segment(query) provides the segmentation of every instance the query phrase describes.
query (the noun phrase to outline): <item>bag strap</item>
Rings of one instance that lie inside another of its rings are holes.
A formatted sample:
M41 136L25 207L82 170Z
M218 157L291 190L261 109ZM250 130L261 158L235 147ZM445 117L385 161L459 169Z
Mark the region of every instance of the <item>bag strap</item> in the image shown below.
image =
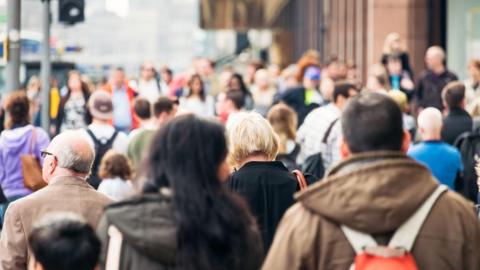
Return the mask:
M118 132L116 129L110 138L106 143L105 145L109 145L113 144L113 143L119 132Z
M322 139L322 143L325 144L326 144L329 136L333 128L337 122L338 122L339 118L337 118L331 122L328 127Z
M109 240L108 245L106 257L105 270L116 270L120 269L121 248L123 240L123 236L121 232L114 226L110 225L108 229Z
M439 185L436 189L415 212L412 216L399 227L393 236L388 245L390 248L399 249L403 249L407 251L410 251L419 232L431 209L436 201L442 193L448 189L445 185ZM372 236L368 234L355 230L345 225L340 225L341 229L357 254L361 253L366 247L377 246L378 245Z
M99 145L100 143L100 142L94 134L90 129L91 128L87 128L86 130L87 134L91 137L94 142L95 145Z
M34 150L34 147L36 143L36 136L37 134L36 129L33 125L30 141L29 150L29 154L33 154Z
M293 170L292 173L296 176L298 184L300 188L300 190L303 190L307 188L307 183L305 177L301 171L299 170Z

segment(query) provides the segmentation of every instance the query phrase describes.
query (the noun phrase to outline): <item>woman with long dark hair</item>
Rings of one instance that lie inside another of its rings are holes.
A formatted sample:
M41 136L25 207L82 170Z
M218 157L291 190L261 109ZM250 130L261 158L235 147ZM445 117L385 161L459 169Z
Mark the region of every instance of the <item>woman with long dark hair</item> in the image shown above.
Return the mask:
M99 227L99 232L105 248L102 253L101 266L108 268L109 264L113 265L120 264L119 269L239 269L259 269L262 258L262 250L260 237L254 221L242 201L225 189L222 183L228 179L229 169L225 161L227 154L227 146L224 129L220 124L191 115L184 115L171 120L156 134L152 142L149 155L145 162L147 183L141 196L131 200L115 204L106 209L105 216Z
M202 79L199 74L194 74L188 82L188 94L180 99L180 108L187 111L194 113L200 116L214 116L214 101L212 97L206 93L204 83Z
M234 73L231 77L228 83L228 90L234 90L242 92L244 96L245 102L245 109L248 110L252 110L254 106L254 103L253 98L251 93L247 87L241 75L237 73Z

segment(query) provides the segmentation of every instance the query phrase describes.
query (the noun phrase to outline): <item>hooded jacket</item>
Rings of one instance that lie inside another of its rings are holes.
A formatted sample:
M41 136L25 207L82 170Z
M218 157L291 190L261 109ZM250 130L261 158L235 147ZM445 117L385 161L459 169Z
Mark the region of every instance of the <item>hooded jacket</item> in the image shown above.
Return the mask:
M102 252L100 258L100 265L101 269L106 269L106 263L111 256L119 265L118 270L134 269L145 270L153 269L157 270L166 269L175 269L177 250L177 226L175 222L173 206L173 199L170 191L162 189L160 193L144 194L126 201L111 205L107 208L98 228L97 232L102 242ZM250 241L250 247L259 246L245 251L245 262L242 269L257 269L261 264L261 249L260 238L257 231L244 241ZM121 234L123 238L121 244L120 254L110 253L111 227L112 224Z
M276 236L262 269L348 269L354 260L355 252L338 225L344 224L352 228L372 235L379 245L387 245L391 237L398 227L410 217L438 186L428 169L402 154L394 152L374 152L353 156L333 168L327 175L325 179L297 195L298 202L288 210L277 229ZM471 270L480 269L480 225L472 205L454 192L448 191L439 197L422 227L411 250L419 269L434 269L438 270L455 269Z
M20 156L29 153L30 149L30 142L32 135L33 125L26 125L26 126L5 130L0 134L0 184L7 199L16 196L24 196L30 194L32 191L25 187L23 183L23 177ZM32 152L40 161L41 157L40 152L48 147L50 140L48 135L42 128L35 127L36 134L36 138L35 142L32 146Z

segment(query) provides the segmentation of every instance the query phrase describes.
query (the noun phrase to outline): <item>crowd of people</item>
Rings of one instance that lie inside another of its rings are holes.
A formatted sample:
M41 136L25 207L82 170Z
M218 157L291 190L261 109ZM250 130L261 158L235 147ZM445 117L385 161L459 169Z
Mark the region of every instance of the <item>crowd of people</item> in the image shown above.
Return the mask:
M157 71L155 64L147 61L141 65L139 78L129 77L121 67L112 68L108 80L95 84L78 71L70 71L65 88L52 88L50 102L51 128L41 129L39 114L41 106L38 78L33 77L25 90L16 91L4 98L5 128L0 135L0 269L87 270L110 269L348 269L353 264L359 269L381 257L386 261L392 257L403 266L413 263L419 269L480 269L480 223L473 203L479 203L475 153L480 147L480 132L477 128L480 115L480 59L469 62L469 79L463 83L445 66L445 52L438 46L429 47L425 56L426 70L415 75L400 36L393 32L387 36L382 57L368 71L364 86L355 66L332 56L322 62L318 51L309 50L294 64L284 69L258 61L249 62L244 74L230 66L216 71L213 62L205 58L194 59L190 70L175 75L166 65ZM35 188L30 184L35 172L47 186Z

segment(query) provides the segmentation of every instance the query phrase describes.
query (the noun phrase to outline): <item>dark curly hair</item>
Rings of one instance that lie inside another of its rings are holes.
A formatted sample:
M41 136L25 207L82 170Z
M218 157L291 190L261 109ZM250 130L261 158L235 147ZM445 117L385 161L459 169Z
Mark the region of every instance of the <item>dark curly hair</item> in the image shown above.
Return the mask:
M7 97L5 103L5 109L8 114L6 124L6 128L11 128L15 125L19 125L22 126L26 125L30 123L30 117L29 112L30 108L30 104L29 100L24 91L16 91L8 96Z

